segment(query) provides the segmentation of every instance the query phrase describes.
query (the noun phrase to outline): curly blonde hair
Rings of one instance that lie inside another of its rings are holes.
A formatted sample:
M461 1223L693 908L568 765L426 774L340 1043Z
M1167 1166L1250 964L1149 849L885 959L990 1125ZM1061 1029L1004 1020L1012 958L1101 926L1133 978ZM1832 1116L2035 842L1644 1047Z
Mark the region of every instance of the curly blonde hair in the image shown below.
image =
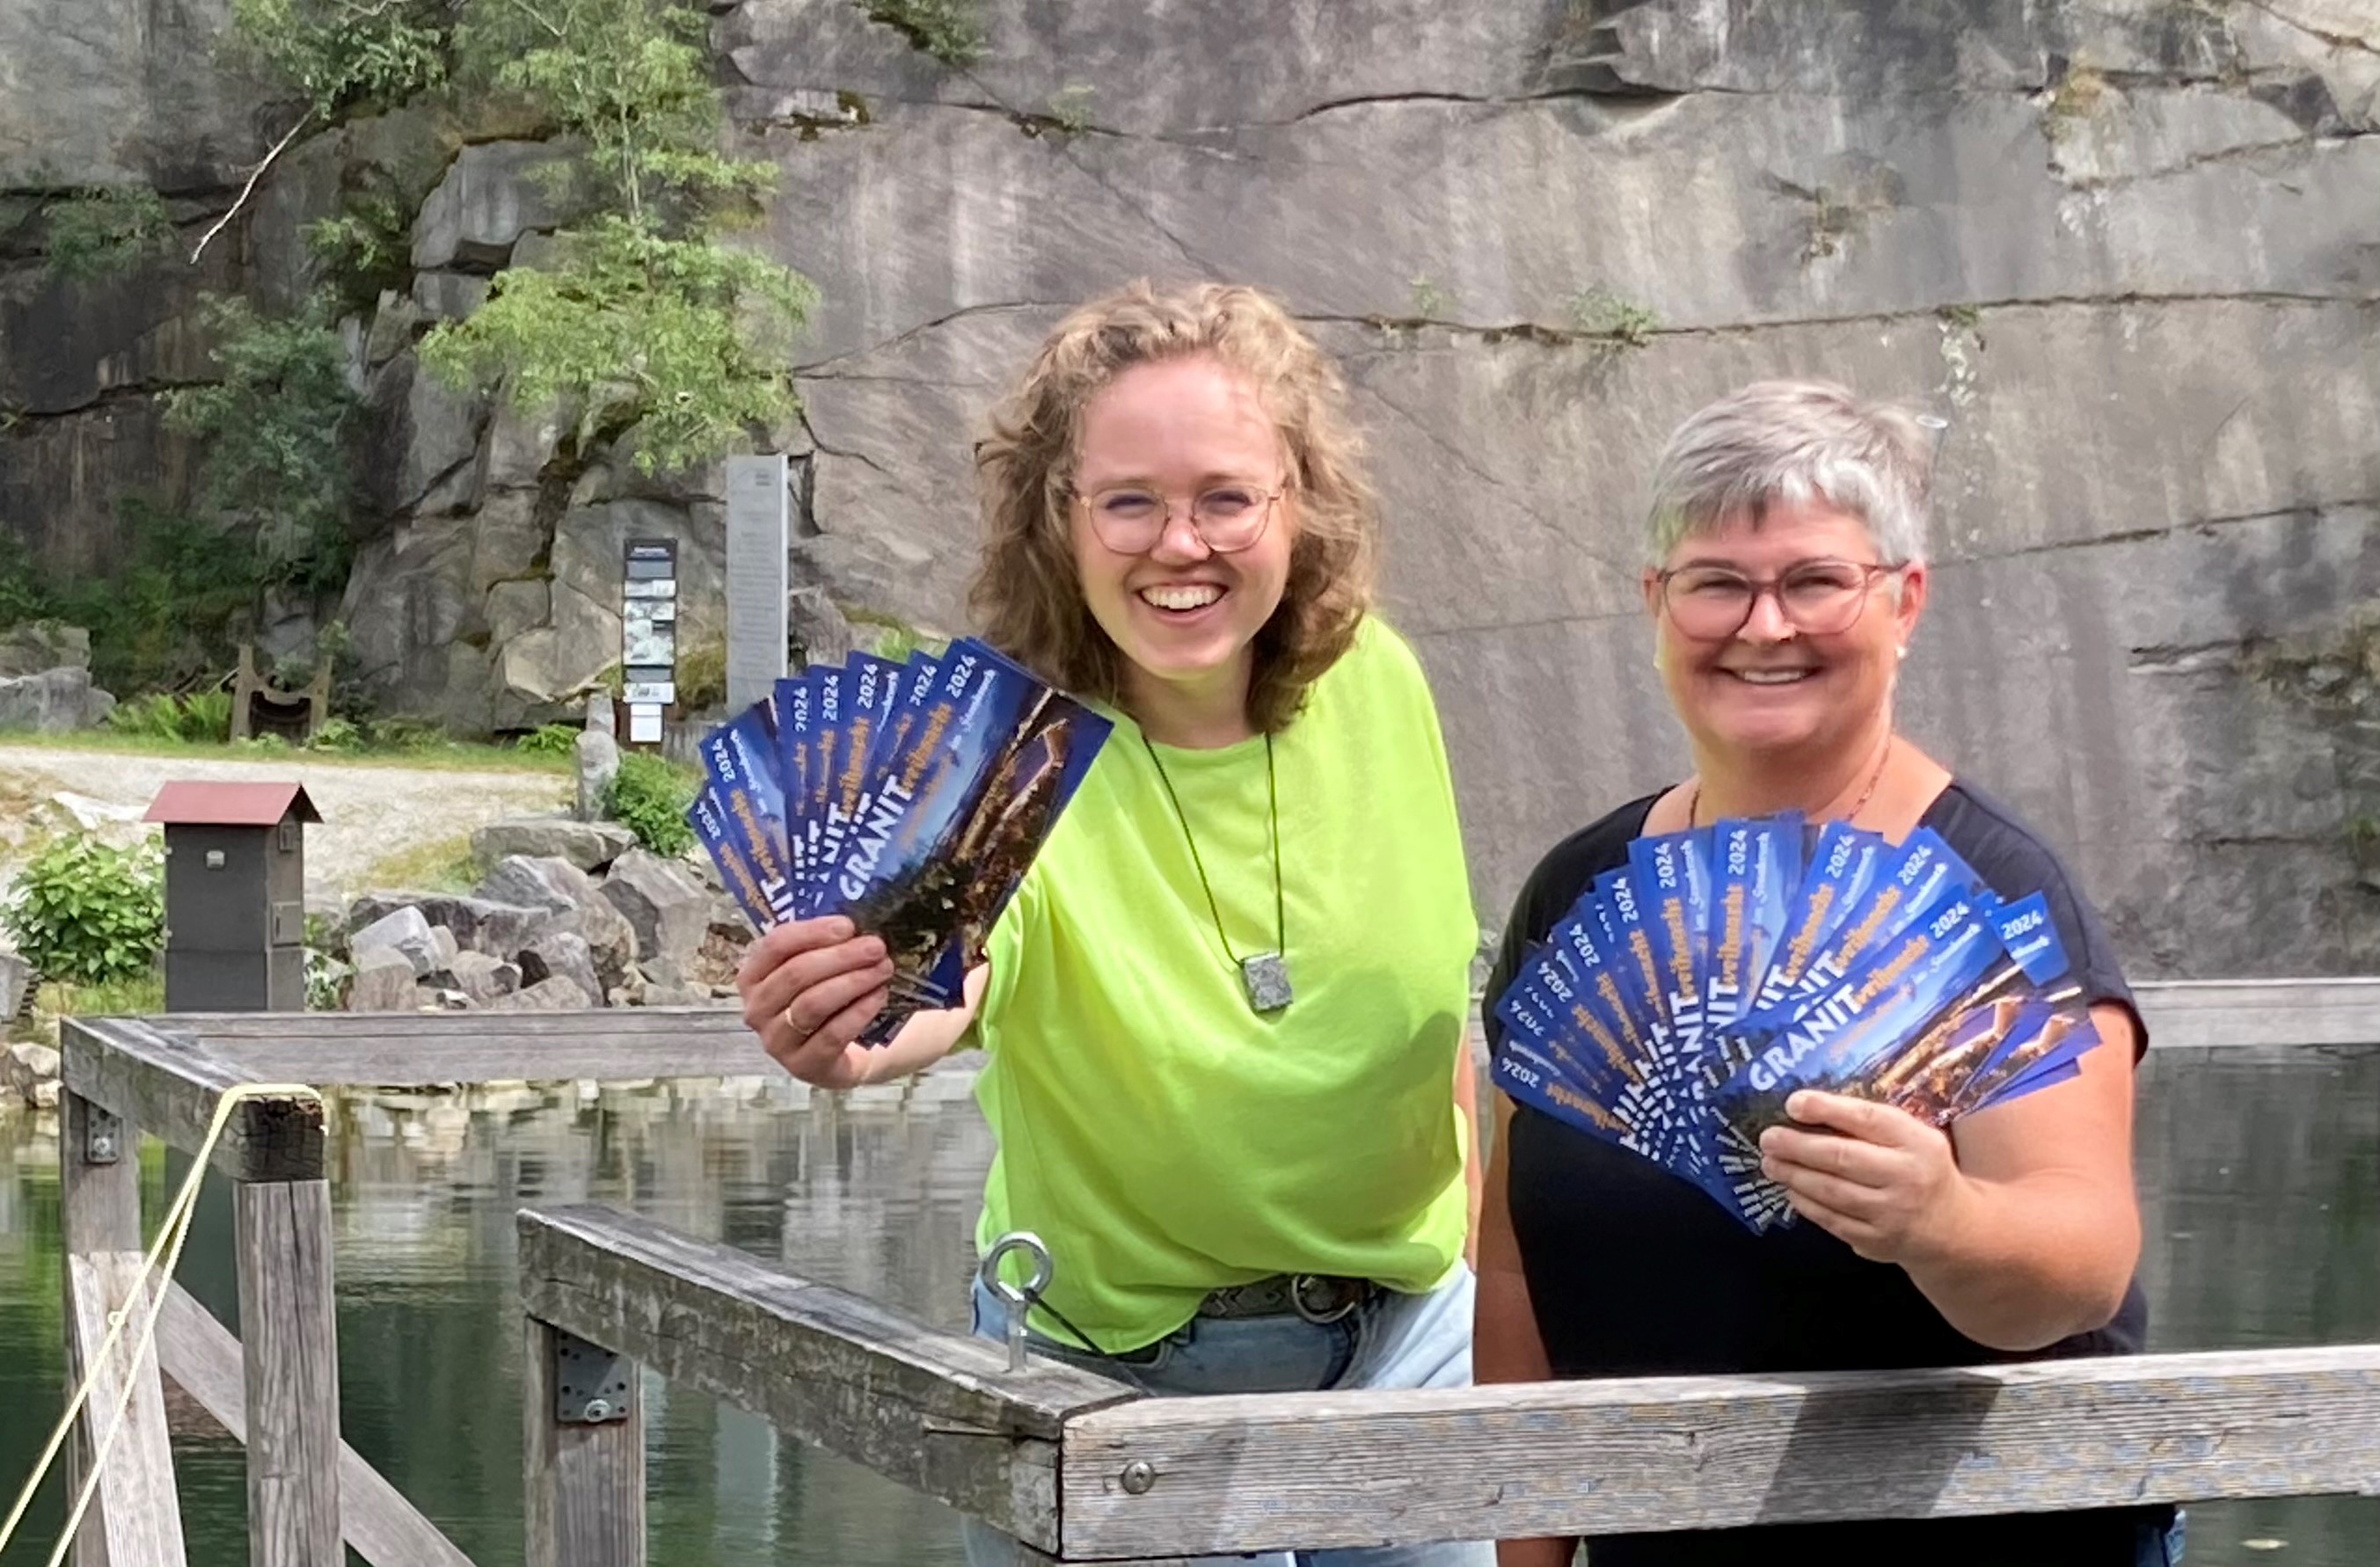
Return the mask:
M1076 573L1068 517L1084 409L1120 371L1135 365L1208 353L1252 378L1283 443L1295 534L1282 601L1256 638L1246 716L1257 733L1277 733L1297 716L1310 685L1348 650L1374 600L1378 533L1378 498L1360 468L1361 441L1346 413L1345 385L1336 367L1280 303L1248 286L1206 284L1160 294L1143 279L1076 309L1046 339L1017 388L990 416L989 434L975 446L983 528L981 559L968 598L985 640L1067 690L1120 706L1125 657L1090 613Z

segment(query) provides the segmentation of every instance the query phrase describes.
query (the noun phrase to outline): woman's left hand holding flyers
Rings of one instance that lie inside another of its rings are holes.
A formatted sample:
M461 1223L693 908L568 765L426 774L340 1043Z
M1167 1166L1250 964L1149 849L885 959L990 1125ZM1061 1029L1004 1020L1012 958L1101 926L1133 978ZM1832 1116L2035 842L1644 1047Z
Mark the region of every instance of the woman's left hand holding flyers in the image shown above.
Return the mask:
M1890 1105L1804 1089L1787 1100L1786 1111L1797 1124L1774 1126L1762 1134L1763 1171L1784 1188L1794 1209L1870 1260L1904 1265L1942 1254L1959 1227L1959 1210L1971 1195L1947 1133Z

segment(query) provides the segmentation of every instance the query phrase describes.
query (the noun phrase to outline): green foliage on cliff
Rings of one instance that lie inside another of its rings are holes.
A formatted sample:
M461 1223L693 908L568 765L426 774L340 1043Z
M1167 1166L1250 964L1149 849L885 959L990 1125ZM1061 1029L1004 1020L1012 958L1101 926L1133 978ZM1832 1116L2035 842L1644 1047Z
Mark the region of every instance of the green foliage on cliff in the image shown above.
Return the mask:
M176 232L158 191L145 185L92 186L47 201L42 211L48 225L47 267L52 276L79 281L119 275L169 251Z
M461 0L232 0L234 35L271 70L290 82L306 98L311 114L328 122L348 114L389 108L441 82L446 77L451 29Z
M346 348L322 305L286 318L264 317L243 298L211 299L204 310L219 380L168 395L168 424L196 439L202 455L197 497L220 529L251 540L257 583L318 592L343 586L352 556L346 532L351 485L344 443L358 401L347 380Z
M979 58L985 38L976 0L861 0L861 7L872 19L900 30L915 47L953 68L965 68Z
M682 468L723 454L748 432L789 419L798 406L783 366L818 296L808 281L757 252L727 243L730 231L751 221L774 172L766 164L731 159L720 151L725 118L709 71L703 11L674 0L480 0L455 33L467 80L519 95L587 150L580 173L597 214L554 235L550 258L536 267L514 266L497 275L486 304L468 320L441 323L421 343L423 364L454 386L501 385L525 411L565 403L579 411L581 432L637 428L637 464L646 471Z

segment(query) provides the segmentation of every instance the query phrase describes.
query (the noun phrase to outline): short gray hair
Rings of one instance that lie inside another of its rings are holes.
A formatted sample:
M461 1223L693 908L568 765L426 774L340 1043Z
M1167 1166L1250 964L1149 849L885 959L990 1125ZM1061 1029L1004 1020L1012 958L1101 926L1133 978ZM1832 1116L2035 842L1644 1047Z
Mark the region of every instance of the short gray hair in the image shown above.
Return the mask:
M1861 518L1887 565L1924 560L1935 434L1912 411L1891 405L1864 402L1843 386L1822 381L1779 381L1753 383L1696 412L1673 432L1657 466L1647 521L1647 561L1658 567L1682 540L1745 516L1756 523L1769 506L1824 503Z

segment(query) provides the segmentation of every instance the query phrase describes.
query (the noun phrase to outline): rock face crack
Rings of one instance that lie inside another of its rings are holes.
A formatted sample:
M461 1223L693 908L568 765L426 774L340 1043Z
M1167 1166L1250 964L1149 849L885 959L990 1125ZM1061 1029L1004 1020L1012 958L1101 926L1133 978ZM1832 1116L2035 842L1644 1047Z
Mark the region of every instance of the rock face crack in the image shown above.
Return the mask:
M833 367L898 348L941 327L976 315L1035 310L1061 310L1070 308L1071 302L1028 301L1002 301L963 306L905 329L894 335L826 358L793 367L792 373L798 378L832 380L839 378Z
M2349 34L2333 33L2322 30L2287 14L2266 0L2243 0L2246 5L2284 26L2335 48L2380 55L2380 44L2369 39Z
M803 428L816 451L822 455L856 461L887 479L894 477L890 470L862 451L833 447L820 439L810 421L807 408L800 410L799 418Z

